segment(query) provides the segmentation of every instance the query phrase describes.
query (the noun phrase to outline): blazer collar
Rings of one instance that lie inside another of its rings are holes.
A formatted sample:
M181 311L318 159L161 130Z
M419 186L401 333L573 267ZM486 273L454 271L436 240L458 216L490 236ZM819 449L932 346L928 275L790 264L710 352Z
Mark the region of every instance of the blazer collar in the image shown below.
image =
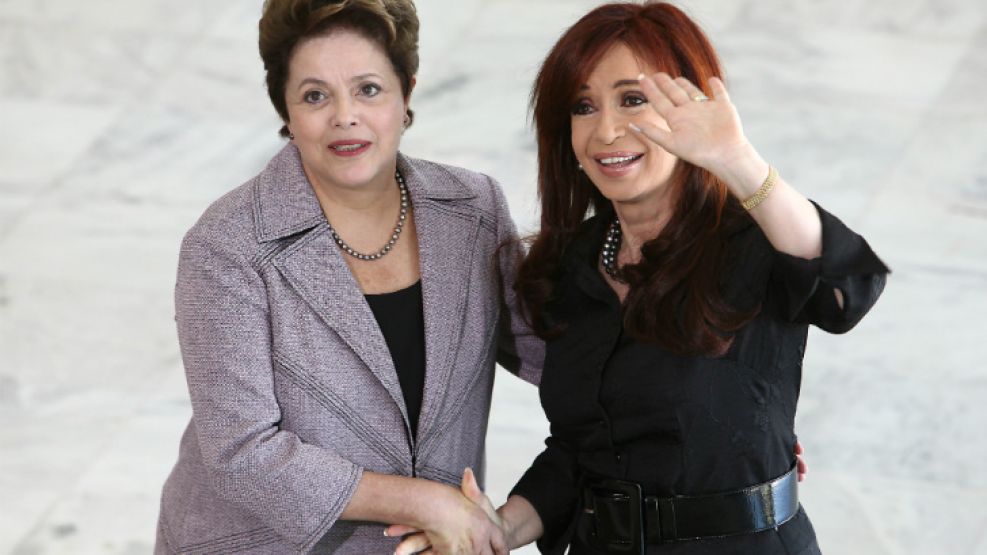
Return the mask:
M254 209L258 240L263 243L279 239L307 230L327 220L304 171L298 149L290 142L274 157L260 174L254 192L255 196ZM474 198L475 194L457 179L449 179L448 175L437 176L438 169L421 161L398 153L397 166L407 185L413 201L426 198L436 200L453 200Z

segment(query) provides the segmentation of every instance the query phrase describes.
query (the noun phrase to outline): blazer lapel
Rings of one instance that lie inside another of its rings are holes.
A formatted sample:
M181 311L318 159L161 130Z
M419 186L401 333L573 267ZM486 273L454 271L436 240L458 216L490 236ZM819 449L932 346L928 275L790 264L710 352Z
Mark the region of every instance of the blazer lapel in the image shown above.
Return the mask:
M465 322L465 306L480 215L476 210L458 201L476 196L453 176L437 167L414 164L402 155L398 165L407 183L412 200L418 237L424 313L426 365L425 383L417 439L419 444L436 423L443 412L446 398L464 387L469 378L453 376L453 364Z
M309 232L293 246L275 257L273 262L297 292L318 314L321 318L364 362L385 388L394 402L400 407L407 421L407 411L394 365L387 346L376 320L359 287L343 259L338 247L332 239L327 225L323 223Z
M267 242L304 232L293 244L273 258L272 262L301 297L320 317L364 362L382 384L407 419L407 411L389 350L374 316L329 232L327 222L302 168L297 149L289 143L272 161L262 174L255 190L255 216L259 241Z

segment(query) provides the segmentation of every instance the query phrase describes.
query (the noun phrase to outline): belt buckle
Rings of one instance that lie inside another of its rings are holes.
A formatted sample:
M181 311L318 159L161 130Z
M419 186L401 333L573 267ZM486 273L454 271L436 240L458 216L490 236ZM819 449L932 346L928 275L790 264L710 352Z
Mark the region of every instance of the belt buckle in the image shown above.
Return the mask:
M585 488L585 510L592 518L594 526L589 539L594 548L609 553L644 554L646 546L644 538L642 492L639 483L612 479L601 479L593 482Z

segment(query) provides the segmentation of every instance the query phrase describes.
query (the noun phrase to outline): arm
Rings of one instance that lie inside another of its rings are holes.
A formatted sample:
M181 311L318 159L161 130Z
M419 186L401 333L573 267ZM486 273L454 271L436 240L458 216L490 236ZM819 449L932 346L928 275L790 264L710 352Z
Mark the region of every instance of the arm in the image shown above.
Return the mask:
M789 266L797 266L799 261L816 263L795 269L794 281L808 281L807 299L789 299L789 316L793 319L806 319L829 331L839 332L849 330L868 310L882 290L887 269L861 238L812 203L782 179L778 178L767 196L749 212L782 260L782 272L787 261ZM630 124L632 128L684 160L709 171L725 184L733 196L743 202L759 190L769 174L769 166L745 138L739 117L722 82L714 76L708 83L714 98L697 101L703 94L695 85L683 78L673 79L663 72L640 80L651 106L666 120L667 128ZM856 295L852 308L847 296L851 292ZM814 268L819 279L807 280ZM848 252L846 245L854 246L855 252Z
M219 231L196 228L186 236L181 250L176 291L176 317L179 339L193 410L193 428L208 478L208 487L220 497L250 513L301 550L310 549L338 519L361 479L364 470L332 451L302 442L297 435L280 429L281 413L275 394L269 309L265 284L249 260L224 241Z
M502 525L508 549L512 550L528 544L540 538L544 533L544 528L541 520L534 506L523 497L518 495L511 495L505 504L500 507L497 511L502 520Z
M494 201L497 219L497 262L501 301L497 362L509 371L529 382L537 385L540 380L545 351L544 343L527 324L523 316L514 287L519 265L524 255L522 243L510 214L508 204L498 183L489 177L488 182Z

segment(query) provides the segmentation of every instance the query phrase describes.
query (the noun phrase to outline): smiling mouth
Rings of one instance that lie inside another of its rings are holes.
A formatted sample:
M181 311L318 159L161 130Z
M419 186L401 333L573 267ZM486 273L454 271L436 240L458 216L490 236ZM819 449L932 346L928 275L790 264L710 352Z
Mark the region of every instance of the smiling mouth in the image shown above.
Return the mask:
M331 149L340 152L353 152L365 147L370 143L357 143L355 144L340 145L334 146L330 146Z
M607 168L618 168L625 167L632 164L642 158L644 154L635 154L637 155L617 156L613 156L596 159L597 163Z

